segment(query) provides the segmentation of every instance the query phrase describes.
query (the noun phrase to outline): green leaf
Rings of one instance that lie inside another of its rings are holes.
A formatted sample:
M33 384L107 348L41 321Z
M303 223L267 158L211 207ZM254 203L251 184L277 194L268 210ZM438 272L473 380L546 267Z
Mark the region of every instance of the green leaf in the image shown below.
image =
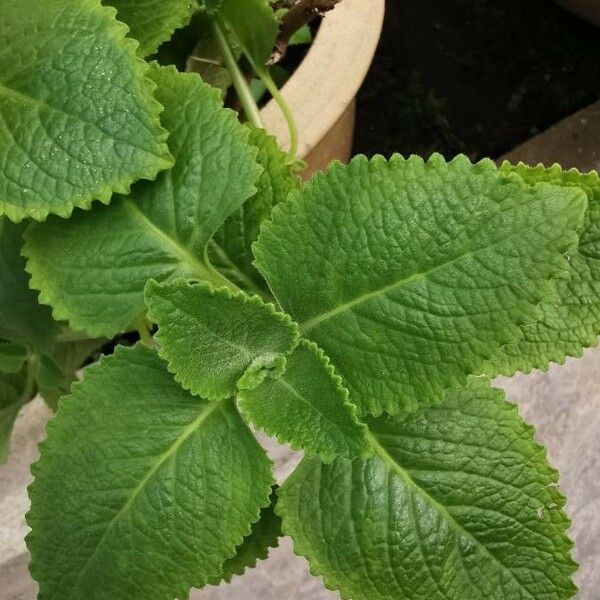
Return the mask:
M270 58L279 29L279 24L274 12L266 0L222 0L219 14L225 21L237 40L245 55L257 73L264 71L267 63Z
M250 524L259 518L260 509L268 504L272 481L270 462L229 401L208 403L180 389L154 351L139 346L132 349L117 348L115 355L86 370L85 377L61 403L60 411L48 427L48 439L42 444L40 459L32 469L36 479L29 489L32 506L27 518L32 531L26 540L32 556L31 571L40 585L40 598L115 600L171 600L175 597L187 598L190 587L200 587L219 574L223 563L250 532Z
M274 510L276 499L276 485L271 495L271 503L266 507L262 509L259 520L252 525L251 532L236 550L236 554L222 565L222 574L208 581L210 585L218 585L223 581L230 583L234 575L242 575L249 568L254 568L259 560L267 559L269 549L278 547L281 530L281 520Z
M53 320L49 307L38 304L37 293L29 288L29 277L25 270L25 260L21 255L23 243L23 236L24 224L13 224L5 217L0 217L0 337L21 344L39 349L43 351L49 351L53 346L55 337L59 331L59 325Z
M0 342L0 373L16 373L21 370L27 358L27 348L21 345L10 343Z
M554 293L548 279L567 269L562 253L577 243L576 232L581 225L587 202L582 190L545 185L530 186L517 176L501 174L489 160L473 166L464 156L447 163L437 154L425 163L419 157L368 160L358 156L349 166L335 165L273 211L272 221L263 225L259 240L254 247L258 267L286 313L299 322L302 334L321 346L338 370L361 414L393 413L440 399L445 388L462 386L470 373L480 374L505 344L516 342L522 336L521 325L538 319L537 304Z
M229 215L257 191L254 184L261 170L254 160L257 151L247 143L248 130L238 123L233 112L224 110L217 91L202 83L196 75L178 73L172 68L160 68L154 64L150 73L158 85L157 98L165 106L164 125L171 132L169 143L177 164L152 183L143 182L135 187L130 198L116 198L109 207L97 207L89 212L77 211L68 222L54 218L27 230L24 253L27 257L32 287L41 291L40 301L53 306L55 317L68 320L74 329L86 331L90 336L112 336L126 329L144 311L143 292L145 283L153 278L162 282L179 276L207 280L223 285L223 279L206 260L206 247L211 237Z
M0 373L0 465L4 464L8 458L11 434L17 415L24 404L28 399L26 392L26 375L22 372L9 374L5 373Z
M544 182L568 188L581 188L588 196L588 210L578 246L567 252L568 272L553 281L558 298L550 302L543 302L540 307L541 318L537 322L523 326L523 339L517 343L506 346L504 360L495 361L499 370L506 375L513 375L517 370L528 372L535 368L546 370L551 362L563 363L567 356L581 357L584 348L597 345L600 332L600 180L596 172L583 174L574 169L564 172L558 164L546 169L542 164L532 168L521 163L515 167L506 162L502 167L503 171L516 173L529 183L534 184Z
M83 339L63 341L59 335L57 342L50 355L42 355L37 363L37 367L35 375L39 391L47 405L55 412L58 410L58 403L61 397L69 392L72 382L76 380L78 372L82 367L85 360L89 358L92 353L102 347L106 340L102 338L98 339Z
M577 591L570 578L577 567L569 555L572 545L565 533L569 523L563 511L564 499L556 486L558 473L547 464L545 450L534 442L532 428L521 421L515 406L503 400L503 393L482 381L472 381L467 389L449 393L443 405L424 408L403 422L394 417L370 422L376 457L366 460L337 459L332 465L323 465L316 459L305 459L280 491L277 511L283 518L283 532L293 537L296 552L308 558L313 573L322 575L328 588L340 590L343 598L357 600L427 599L432 600L567 600Z
M211 261L226 277L247 289L266 289L266 283L253 264L254 260L252 245L258 238L261 224L270 217L273 207L279 203L285 201L292 191L300 188L300 181L288 159L287 154L280 149L275 138L261 129L251 129L250 140L258 149L257 160L264 170L257 183L258 192L246 202L240 209L230 216L214 237L209 246Z
M210 14L215 13L220 7L222 3L222 0L199 0L200 8Z
M213 401L235 395L240 378L242 385L253 387L260 384L267 376L280 374L285 365L285 356L297 346L299 339L297 327L288 315L278 312L272 304L266 304L256 296L251 297L243 293L233 293L227 288L216 290L203 283L191 284L181 279L164 285L151 281L146 288L146 301L150 318L160 326L156 338L159 343L161 357L168 361L168 369L175 374L175 378L186 390Z
M42 221L51 213L68 218L74 207L89 208L94 199L108 204L113 193L128 193L131 184L138 179L154 179L158 172L173 165L166 143L166 133L159 125L160 105L152 98L153 86L145 77L147 66L135 53L136 43L126 38L127 28L114 18L114 9L101 6L100 0L19 0L0 0L0 37L3 49L0 55L0 147L4 153L0 174L0 212L15 222L27 218Z
M194 0L105 0L105 3L114 6L117 10L117 17L129 26L131 36L140 42L138 53L143 57L153 54L162 43L170 39L175 30L185 26L189 23L194 12L198 8Z
M366 435L366 427L357 420L355 407L350 403L348 392L342 385L327 357L314 343L303 340L291 355L287 357L285 373L278 378L268 379L255 389L238 391L239 407L245 417L268 434L277 437L281 443L289 443L294 449L302 450L311 455L318 454L324 462L331 462L337 455L352 458L368 455L369 451Z

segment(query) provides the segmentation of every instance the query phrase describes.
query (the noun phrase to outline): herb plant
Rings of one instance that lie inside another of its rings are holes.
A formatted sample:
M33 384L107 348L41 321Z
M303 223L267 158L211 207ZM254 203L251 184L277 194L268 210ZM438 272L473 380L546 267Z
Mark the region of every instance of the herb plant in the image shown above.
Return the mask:
M439 599L560 600L574 596L574 565L557 475L516 409L489 380L497 375L545 368L596 343L600 328L600 184L597 173L470 161L465 157L356 158L348 165L335 164L303 186L294 172L296 163L252 120L249 97L244 99L248 125L222 106L222 94L197 76L143 60L200 8L233 61L229 74L239 77L235 46L264 78L278 32L275 12L262 0L205 0L200 6L185 0L112 0L137 42L114 10L95 0L0 0L0 214L0 453L7 455L9 431L20 408L39 391L56 412L33 470L28 543L41 600L167 600L187 598L190 588L228 581L263 558L284 532L328 587L353 600ZM296 471L277 489L270 461L249 426L264 431L305 454ZM80 365L111 337L118 342L113 354L88 367L66 395ZM136 330L141 340L131 347L118 343ZM255 21L261 15L271 23L269 38Z

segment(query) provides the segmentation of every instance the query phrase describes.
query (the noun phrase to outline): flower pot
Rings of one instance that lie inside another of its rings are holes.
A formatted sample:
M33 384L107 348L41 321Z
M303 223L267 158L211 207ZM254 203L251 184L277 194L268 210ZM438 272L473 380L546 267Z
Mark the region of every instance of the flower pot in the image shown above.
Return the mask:
M596 25L600 27L600 0L554 0L559 4L565 8Z
M342 0L323 20L313 43L303 61L282 89L283 96L294 114L299 132L299 144L298 157L306 161L307 167L303 174L307 177L317 170L323 170L332 159L347 161L351 155L355 117L355 97L369 69L381 34L386 0ZM277 137L284 149L289 147L289 132L283 116L275 103L271 100L261 112L266 129Z

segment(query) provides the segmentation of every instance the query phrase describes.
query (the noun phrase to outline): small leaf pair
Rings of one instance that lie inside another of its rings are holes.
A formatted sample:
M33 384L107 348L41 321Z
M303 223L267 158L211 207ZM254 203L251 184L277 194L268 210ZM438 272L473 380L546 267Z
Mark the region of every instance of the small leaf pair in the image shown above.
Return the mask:
M300 339L297 326L287 315L277 312L273 306L241 292L234 294L226 289L216 290L205 284L190 284L182 280L166 284L148 283L145 296L150 318L159 324L157 336L159 351L180 384L193 393L213 401L235 395L242 412L253 424L295 448L320 456L322 460L329 462L337 456L355 457L367 454L366 428L358 422L346 390L322 351L314 343Z

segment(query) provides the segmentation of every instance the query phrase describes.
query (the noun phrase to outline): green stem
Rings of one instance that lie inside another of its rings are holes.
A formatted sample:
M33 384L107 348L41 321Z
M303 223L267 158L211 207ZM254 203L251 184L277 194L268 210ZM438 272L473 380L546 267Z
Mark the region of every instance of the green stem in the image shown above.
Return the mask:
M31 400L33 395L35 383L35 374L37 367L37 362L38 358L34 355L29 358L27 362L26 373L26 380L24 389L20 399L21 404L25 404Z
M259 109L254 98L251 90L240 68L224 33L222 24L215 19L212 22L213 33L219 47L223 61L232 79L232 82L244 111L247 120L256 127L263 128L263 124L260 115Z
M154 340L150 332L149 324L145 316L142 315L136 319L135 324L136 329L139 334L141 343L150 348L154 348Z
M295 161L297 157L298 147L298 131L294 116L291 110L271 76L267 69L263 68L255 68L256 72L279 107L286 121L289 130L290 138L290 148L288 153L288 157L291 162Z

